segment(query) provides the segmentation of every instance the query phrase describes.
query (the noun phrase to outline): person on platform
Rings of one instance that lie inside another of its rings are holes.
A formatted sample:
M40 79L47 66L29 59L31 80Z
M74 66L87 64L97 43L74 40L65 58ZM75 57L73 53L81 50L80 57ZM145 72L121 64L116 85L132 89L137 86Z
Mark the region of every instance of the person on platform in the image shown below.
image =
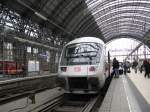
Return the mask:
M123 64L124 72L124 74L125 76L128 70L128 65L126 59Z
M26 75L26 67L23 63L22 65L22 76L25 77Z
M115 76L115 77L119 77L119 63L117 59L115 57L113 60L113 68Z
M150 76L149 74L150 74L149 66L150 68L150 62L149 64L148 60L144 60L143 62L143 66L145 70L145 75L144 75L146 79L147 75L149 79Z
M137 73L137 69L138 63L135 59L132 66L135 71L135 73Z

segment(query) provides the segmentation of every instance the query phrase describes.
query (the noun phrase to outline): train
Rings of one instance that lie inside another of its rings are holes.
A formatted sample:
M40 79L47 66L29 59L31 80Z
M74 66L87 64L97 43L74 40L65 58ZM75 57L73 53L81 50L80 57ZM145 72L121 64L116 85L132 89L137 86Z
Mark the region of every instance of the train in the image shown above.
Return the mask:
M106 78L109 76L108 71L108 62L106 56L106 46L104 42L100 39L95 37L81 37L71 41L64 46L60 57L58 69L58 81L62 87L65 91L65 93L82 94L95 94L99 92L100 90L104 85Z
M17 64L15 61L0 61L0 74L9 75L18 75L22 73L22 67L18 65Z

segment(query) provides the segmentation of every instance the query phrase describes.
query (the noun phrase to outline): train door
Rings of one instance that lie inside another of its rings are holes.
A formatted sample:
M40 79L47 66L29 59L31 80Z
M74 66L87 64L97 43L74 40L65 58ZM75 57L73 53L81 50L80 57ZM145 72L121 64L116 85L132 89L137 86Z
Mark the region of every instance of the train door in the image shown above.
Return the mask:
M111 67L110 60L110 54L108 50L108 76L110 76L110 71Z

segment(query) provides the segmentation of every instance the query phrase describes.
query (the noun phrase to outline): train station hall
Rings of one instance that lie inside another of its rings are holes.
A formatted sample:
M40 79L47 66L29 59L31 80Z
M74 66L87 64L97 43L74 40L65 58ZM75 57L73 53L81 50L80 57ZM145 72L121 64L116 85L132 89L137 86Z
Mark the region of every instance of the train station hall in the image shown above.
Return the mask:
M0 0L0 112L150 112L150 25L150 0Z

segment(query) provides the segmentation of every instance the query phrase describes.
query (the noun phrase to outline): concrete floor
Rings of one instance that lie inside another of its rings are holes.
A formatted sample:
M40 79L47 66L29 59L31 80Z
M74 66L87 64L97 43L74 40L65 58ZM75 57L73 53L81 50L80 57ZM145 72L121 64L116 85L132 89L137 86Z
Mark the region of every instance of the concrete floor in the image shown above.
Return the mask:
M135 73L132 69L130 73L125 76L126 75L122 75L118 78L113 78L111 84L105 97L101 107L100 106L99 112L150 112L150 78L144 78L144 73L142 74L141 75L139 71L136 75Z

